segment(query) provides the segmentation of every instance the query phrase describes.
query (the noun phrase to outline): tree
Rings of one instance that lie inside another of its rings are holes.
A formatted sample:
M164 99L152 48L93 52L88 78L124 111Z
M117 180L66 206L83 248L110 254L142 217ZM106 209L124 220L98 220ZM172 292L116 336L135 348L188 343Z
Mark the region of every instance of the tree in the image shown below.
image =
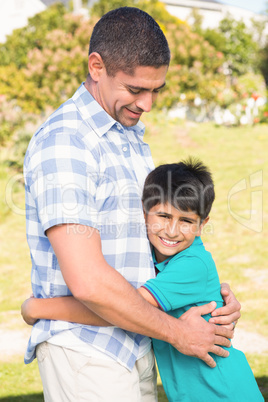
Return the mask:
M94 15L100 18L101 16L110 11L117 8L126 6L131 7L137 7L151 15L155 19L161 24L164 24L168 22L181 22L180 20L170 14L166 9L165 5L161 1L155 0L108 0L110 1L104 0L100 0L94 4L91 9L91 15Z
M55 29L64 27L64 17L66 13L65 7L60 2L50 7L43 12L37 14L28 20L28 26L14 30L12 34L8 36L6 41L4 44L0 44L0 65L9 65L13 63L19 68L25 67L27 63L27 55L28 51L34 48L41 49L44 47L44 38L47 32Z
M91 23L79 16L75 16L66 12L62 5L58 4L38 14L29 20L29 25L19 30L15 30L6 43L0 50L0 93L5 95L7 99L16 99L19 106L25 111L32 113L37 113L45 110L47 106L57 107L64 101L71 96L79 85L85 78L87 74L87 65L88 43L93 28L94 18Z
M219 27L219 32L225 36L226 42L222 42L223 46L223 49L221 49L227 60L232 71L233 75L239 75L244 74L249 70L256 72L258 69L258 65L256 59L256 55L259 50L259 44L254 40L252 31L251 33L243 21L238 21L234 19L229 16L221 21Z
M263 76L267 87L268 87L268 42L261 50L259 56L260 54L260 64L259 64L261 72Z

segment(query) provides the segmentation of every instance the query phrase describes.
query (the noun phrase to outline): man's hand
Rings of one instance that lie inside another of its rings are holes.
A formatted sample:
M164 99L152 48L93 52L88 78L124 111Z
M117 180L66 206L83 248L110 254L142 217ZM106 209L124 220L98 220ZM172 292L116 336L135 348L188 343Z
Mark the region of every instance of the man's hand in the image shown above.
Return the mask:
M38 319L34 319L31 314L31 304L34 299L34 298L32 295L31 297L25 300L21 306L21 314L24 321L29 325L34 325L37 320Z
M208 323L202 316L210 313L215 309L216 305L215 301L198 307L193 307L185 313L178 319L184 323L184 330L180 332L179 336L172 345L178 349L181 353L201 359L212 368L217 365L209 353L213 353L219 356L225 357L229 356L229 352L218 345L229 347L232 345L228 338L233 338L233 331L222 326L219 326ZM179 344L175 345L179 342Z
M241 306L235 297L228 284L224 283L221 286L221 294L223 298L225 304L226 305L212 312L212 318L208 322L218 324L224 325L228 329L234 330L236 324L241 315L240 312Z

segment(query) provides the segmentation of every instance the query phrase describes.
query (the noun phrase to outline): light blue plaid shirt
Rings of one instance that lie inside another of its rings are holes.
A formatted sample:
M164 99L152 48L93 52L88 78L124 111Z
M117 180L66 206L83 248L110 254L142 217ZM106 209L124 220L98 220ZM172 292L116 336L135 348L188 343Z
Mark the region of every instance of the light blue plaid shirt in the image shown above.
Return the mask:
M109 116L94 99L82 84L71 99L66 102L40 127L31 140L25 158L24 171L26 198L26 223L27 239L30 249L32 264L32 285L34 296L40 298L51 298L71 294L64 281L57 259L45 232L50 227L60 224L76 223L96 228L100 231L103 253L106 261L126 278L136 289L155 275L143 216L141 200L141 187L138 182L133 164L133 151L135 155L135 163L139 162L139 172L144 171L144 177L154 168L148 144L143 142L144 126L140 121L135 127L126 128ZM35 357L35 349L38 344L65 330L69 330L81 340L94 346L131 370L135 364L139 351L139 344L144 337L115 327L94 327L60 321L40 320L34 325L25 356L25 362L30 363Z

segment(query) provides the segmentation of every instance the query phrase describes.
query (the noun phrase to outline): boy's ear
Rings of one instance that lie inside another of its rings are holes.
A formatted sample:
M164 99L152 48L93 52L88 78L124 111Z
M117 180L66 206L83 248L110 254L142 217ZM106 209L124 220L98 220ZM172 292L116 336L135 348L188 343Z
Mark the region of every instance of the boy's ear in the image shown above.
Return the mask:
M99 53L95 52L94 52L90 54L88 58L88 69L90 76L94 82L95 81L98 82L103 72L106 71L104 63Z
M201 233L204 226L206 225L210 218L209 219L209 215L208 217L204 219L200 225L198 230L197 232L197 236L201 236Z

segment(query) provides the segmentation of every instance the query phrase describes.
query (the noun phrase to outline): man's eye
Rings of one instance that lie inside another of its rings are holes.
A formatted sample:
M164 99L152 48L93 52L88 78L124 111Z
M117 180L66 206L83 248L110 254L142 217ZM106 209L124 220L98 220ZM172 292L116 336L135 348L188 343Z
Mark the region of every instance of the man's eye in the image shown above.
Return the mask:
M129 92L132 94L136 95L140 93L140 90L134 90L129 88Z
M189 224L192 224L193 222L186 219L182 219L182 222Z
M159 217L169 219L169 216L167 215L159 215Z

